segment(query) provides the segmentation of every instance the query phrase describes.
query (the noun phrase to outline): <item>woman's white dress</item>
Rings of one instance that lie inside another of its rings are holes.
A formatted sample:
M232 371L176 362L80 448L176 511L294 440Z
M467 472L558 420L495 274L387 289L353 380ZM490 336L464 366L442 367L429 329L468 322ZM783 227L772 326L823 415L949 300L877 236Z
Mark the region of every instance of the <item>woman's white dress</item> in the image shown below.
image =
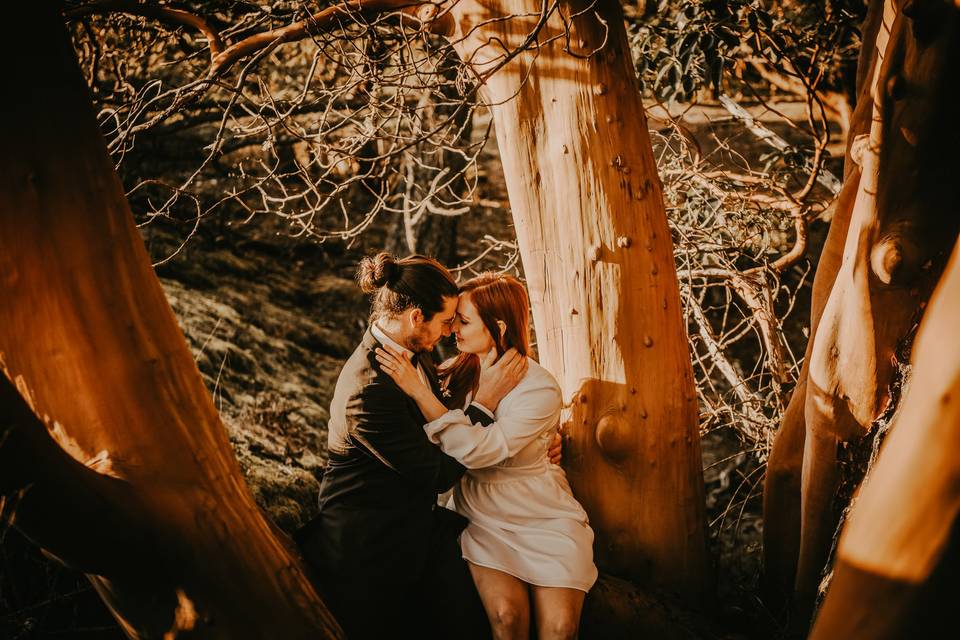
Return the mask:
M531 359L525 376L501 402L495 412L495 423L485 427L473 425L462 410L452 410L424 426L431 440L469 469L453 493L453 508L468 518L470 523L461 535L462 557L475 564L503 571L533 585L571 588L588 591L599 575L593 561L593 533L584 510L573 496L562 468L549 462L547 451L557 426L562 403L561 391L553 376Z

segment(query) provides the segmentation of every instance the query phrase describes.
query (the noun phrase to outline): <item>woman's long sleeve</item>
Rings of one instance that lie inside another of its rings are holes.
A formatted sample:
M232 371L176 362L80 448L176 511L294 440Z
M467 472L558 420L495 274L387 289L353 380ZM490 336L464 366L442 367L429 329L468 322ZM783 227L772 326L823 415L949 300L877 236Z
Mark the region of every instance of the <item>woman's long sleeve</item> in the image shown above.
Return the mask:
M514 455L532 441L557 425L562 402L560 390L552 380L543 379L533 382L525 380L501 402L496 421L486 426L474 425L462 410L452 410L424 426L430 440L439 445L446 454L456 459L467 468L481 468L494 465Z

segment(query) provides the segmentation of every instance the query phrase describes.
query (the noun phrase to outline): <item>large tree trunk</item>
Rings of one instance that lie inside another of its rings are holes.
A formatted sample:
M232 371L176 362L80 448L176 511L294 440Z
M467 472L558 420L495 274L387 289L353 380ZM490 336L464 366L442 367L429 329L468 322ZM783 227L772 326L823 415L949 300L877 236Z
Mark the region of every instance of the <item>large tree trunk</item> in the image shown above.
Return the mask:
M869 131L872 112L870 89L876 55L875 38L881 24L883 1L871 2L862 30L864 44L858 61L857 105L849 126L844 163L844 183L835 203L827 237L818 260L812 288L809 336L802 367L768 459L764 485L763 514L764 565L763 594L768 606L776 613L785 612L793 593L800 547L801 481L806 426L805 409L810 357L824 309L842 263L844 247L859 186L861 173L859 165L850 157L854 140Z
M463 0L452 7L446 31L460 54L484 80L483 95L492 106L498 142L531 300L541 362L559 378L567 405L563 421L572 438L564 457L575 494L585 506L596 534L596 560L603 569L641 584L663 586L695 599L703 593L707 579L703 486L694 384L662 193L618 2L561 2L557 8L531 0L499 0L489 4ZM504 56L527 43L524 51L507 62Z
M4 59L10 61L6 82L17 89L16 99L6 100L0 126L0 287L3 301L0 305L0 427L0 482L4 491L21 490L14 524L45 550L88 574L129 636L154 638L188 631L211 638L300 638L339 637L341 633L308 579L295 552L262 516L243 480L220 420L153 270L96 123L90 100L61 20L49 3L18 3L7 18L19 28L4 40Z
M812 634L812 639L863 638L878 640L908 637L934 637L943 633L943 623L955 624L955 605L958 564L958 516L960 512L960 450L960 342L956 336L957 319L960 314L960 242L920 327L912 356L913 372L907 392L877 461L855 501L839 544L834 576Z
M951 177L957 174L957 128L951 115L957 96L956 6L936 2L914 3L904 16L890 0L884 3L876 38L870 98L858 107L871 112L869 133L853 145L852 155L861 169L841 261L808 350L808 368L803 409L805 430L801 487L801 535L795 587L798 620L803 626L809 614L837 521L832 503L838 479L836 454L838 444L861 436L887 404L887 386L893 377L895 347L910 329L956 235L956 221L950 214L957 200ZM847 171L847 181L856 179L856 172ZM767 535L767 546L779 543Z

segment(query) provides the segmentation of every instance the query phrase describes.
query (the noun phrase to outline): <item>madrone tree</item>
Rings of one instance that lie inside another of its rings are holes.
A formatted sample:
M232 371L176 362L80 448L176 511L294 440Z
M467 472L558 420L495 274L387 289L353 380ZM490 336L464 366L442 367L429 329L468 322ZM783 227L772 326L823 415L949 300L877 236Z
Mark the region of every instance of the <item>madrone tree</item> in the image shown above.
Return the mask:
M150 263L102 138L60 14L48 3L26 3L15 10L17 23L29 26L36 53L23 58L9 78L23 92L6 106L0 124L4 138L0 195L0 271L3 275L3 303L0 307L0 415L2 419L0 478L6 499L16 496L13 524L54 558L90 575L92 582L129 637L159 637L193 630L209 637L340 637L339 627L325 608L294 551L261 514L243 480L220 420Z
M920 325L911 358L914 373L878 459L862 487L840 539L831 582L811 635L813 639L856 636L880 639L908 637L931 637L942 633L952 622L952 594L957 575L957 555L960 549L957 525L960 514L960 462L956 454L960 446L960 409L957 402L960 388L960 342L955 339L956 316L960 310L960 247L958 243Z
M951 110L959 97L960 9L953 2L876 0L871 4L863 32L863 45L858 72L858 104L852 120L844 184L814 284L810 339L802 377L785 416L770 459L764 504L767 569L770 589L792 595L797 625L807 624L840 515L833 499L840 481L838 454L840 445L859 442L888 407L898 348L915 326L957 235L955 176L959 168L955 151L960 134ZM849 570L845 570L843 596L834 596L833 621L820 629L835 628L844 598L856 598L849 589ZM913 526L923 527L921 514L911 509ZM939 366L918 354L916 366ZM897 436L886 447L896 447L906 438ZM886 527L885 520L871 520L873 527ZM884 453L887 458L902 459L903 453ZM888 556L893 573L900 561ZM931 448L947 445L930 441Z

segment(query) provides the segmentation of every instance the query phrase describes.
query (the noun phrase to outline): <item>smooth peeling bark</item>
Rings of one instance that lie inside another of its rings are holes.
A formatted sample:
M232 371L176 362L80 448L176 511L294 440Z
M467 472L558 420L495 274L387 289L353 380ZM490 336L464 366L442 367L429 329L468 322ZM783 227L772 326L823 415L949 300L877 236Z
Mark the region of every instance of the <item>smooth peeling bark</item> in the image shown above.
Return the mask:
M793 589L800 542L800 492L805 427L803 409L806 384L806 366L804 366L776 434L767 464L764 482L763 507L763 558L762 595L767 606L778 618L786 611Z
M782 612L793 594L800 548L801 512L801 481L806 428L805 409L810 358L822 316L842 263L844 249L859 185L861 173L859 163L852 157L856 140L859 160L863 138L869 131L872 113L870 94L872 77L877 59L875 41L881 22L884 0L872 0L862 28L864 43L859 56L857 83L858 101L849 125L844 162L844 182L833 209L828 233L819 257L812 287L809 335L802 367L769 456L765 476L763 506L764 525L763 534L764 571L763 576L763 595L768 606Z
M702 596L707 580L703 484L695 392L663 198L619 4L610 0L593 3L560 3L559 10L570 27L568 34L558 13L551 14L533 40L538 43L493 72L504 56L529 38L541 18L541 2L510 0L480 4L463 0L452 6L445 30L462 58L485 80L482 94L491 107L523 264L532 303L540 360L559 379L567 406L562 421L572 437L564 458L574 492L586 509L596 534L596 561L605 571L648 585L660 585L694 599Z
M932 637L919 630L928 629L930 616L953 623L952 610L931 610L930 604L951 606L955 604L960 514L960 377L960 341L956 337L957 318L960 314L960 243L932 300L917 335L912 361L913 376L875 466L861 488L839 543L835 573L812 634L812 639Z
M0 127L0 313L0 356L7 381L13 382L60 450L74 461L69 472L82 479L92 513L102 512L116 528L130 527L129 536L117 531L117 545L79 546L74 541L94 537L80 530L105 524L57 517L63 503L49 483L67 472L60 468L32 469L36 482L27 485L20 521L34 541L56 552L64 562L100 574L93 579L130 637L161 637L169 631L188 631L211 638L262 637L308 638L339 637L340 631L315 591L296 556L262 516L242 478L220 420L153 270L99 131L87 91L59 16L45 3L17 3L12 22L30 27L18 30L3 42L7 59L14 59L14 51L31 51L8 69L7 81L18 88L17 100L6 101ZM25 479L4 464L0 476L9 487ZM47 448L42 438L25 438L17 446ZM4 415L4 421L25 428L22 419ZM108 554L127 560L127 567L118 567ZM47 464L57 466L56 457L47 449ZM64 486L65 496L80 489Z
M775 440L768 465L764 494L764 589L768 603L778 608L793 589L799 552L800 480L805 438L797 435L806 431L806 381L813 347L826 302L831 295L843 260L847 234L859 186L864 150L869 141L870 126L874 116L873 87L879 59L876 38L883 23L884 0L872 0L862 30L864 43L859 57L857 79L858 100L847 142L844 170L844 184L833 213L830 230L818 263L812 291L810 336L799 380ZM816 476L823 495L831 495L832 478L825 476ZM832 531L832 518L822 529Z
M801 517L801 483L806 427L805 409L810 357L823 311L841 265L843 250L860 178L859 168L847 154L844 187L838 197L829 231L819 259L812 289L809 337L801 371L773 443L765 475L763 505L763 554L764 558L763 593L767 605L776 611L783 611L793 593L800 547ZM867 120L854 118L852 133L870 127Z
M851 150L862 172L839 272L829 295L811 352L805 409L806 425L802 486L801 546L795 588L800 619L809 613L837 522L831 506L837 482L836 450L838 443L862 436L888 403L887 390L894 371L896 348L916 320L957 233L955 177L960 169L955 151L960 135L953 112L960 84L957 6L937 2L915 3L903 13L891 2L886 2L875 45L878 61L871 87L871 126L869 135Z
M0 495L13 501L10 510L12 522L25 536L42 545L47 553L60 558L70 558L71 567L90 573L120 575L146 570L159 574L163 565L157 546L150 541L153 534L129 484L120 479L98 472L75 460L55 441L14 384L6 375L0 374L0 477ZM58 531L70 531L69 535L62 535Z

